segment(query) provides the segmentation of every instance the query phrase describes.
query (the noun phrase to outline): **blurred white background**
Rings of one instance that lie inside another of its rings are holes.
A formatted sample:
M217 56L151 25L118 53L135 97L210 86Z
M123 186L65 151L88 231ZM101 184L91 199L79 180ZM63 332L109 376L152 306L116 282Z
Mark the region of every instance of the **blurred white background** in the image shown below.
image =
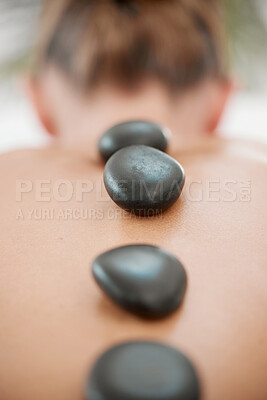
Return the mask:
M221 0L229 3L230 15L233 8L233 20L229 30L234 30L231 37L231 50L233 69L233 73L240 83L240 89L231 97L219 128L220 133L224 136L229 137L247 138L256 141L267 143L267 37L264 32L264 25L267 32L267 0ZM20 86L20 74L13 72L18 70L18 64L23 63L25 56L35 40L36 27L38 22L39 8L41 0L0 0L0 152L26 147L37 147L42 146L48 142L48 138L41 128ZM250 10L253 6L253 14Z

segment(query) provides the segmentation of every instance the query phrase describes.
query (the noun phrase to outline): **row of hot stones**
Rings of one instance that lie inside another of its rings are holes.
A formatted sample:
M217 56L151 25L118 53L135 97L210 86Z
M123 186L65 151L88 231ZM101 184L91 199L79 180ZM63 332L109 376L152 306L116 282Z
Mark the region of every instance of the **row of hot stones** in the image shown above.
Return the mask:
M107 191L114 202L123 209L140 216L150 216L151 212L160 213L172 206L178 199L182 191L185 179L184 171L180 164L165 153L168 144L167 131L159 125L143 121L134 121L116 125L105 133L99 141L99 151L106 164L104 172L104 181ZM200 400L200 386L196 371L190 360L182 353L176 349L157 342L138 341L120 344L106 351L96 362L88 380L86 391L86 400ZM160 248L147 245L130 245L107 251L96 258L92 266L93 275L98 285L111 300L128 311L144 318L161 318L178 309L185 295L187 278L183 265L170 253Z

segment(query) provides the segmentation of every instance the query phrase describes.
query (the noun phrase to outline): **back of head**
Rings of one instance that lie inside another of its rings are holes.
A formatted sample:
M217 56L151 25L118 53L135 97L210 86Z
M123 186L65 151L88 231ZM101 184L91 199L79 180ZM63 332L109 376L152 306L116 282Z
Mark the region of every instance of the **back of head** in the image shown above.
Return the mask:
M82 90L92 89L103 83L111 83L127 89L134 89L147 79L158 80L168 87L172 92L189 87L208 77L221 78L224 74L224 62L221 49L221 25L219 8L216 0L56 0L46 0L41 25L37 63L39 71L47 64L52 63L64 71L74 84Z

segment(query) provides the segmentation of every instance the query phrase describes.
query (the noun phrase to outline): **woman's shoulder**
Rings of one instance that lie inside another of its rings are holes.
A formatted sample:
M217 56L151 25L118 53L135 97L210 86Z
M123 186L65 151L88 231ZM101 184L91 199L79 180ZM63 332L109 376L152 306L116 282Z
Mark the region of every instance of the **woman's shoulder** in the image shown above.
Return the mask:
M196 141L194 145L182 150L176 149L171 155L176 158L180 156L184 158L189 157L198 157L220 155L220 157L228 157L235 156L237 160L247 158L256 162L267 163L267 144L241 139L227 139L215 136L200 141ZM77 151L68 150L53 146L41 149L23 149L1 154L0 157L0 164L3 166L8 166L20 169L37 162L40 166L44 163L51 162L54 164L59 163L71 157L74 162L81 162L85 161L90 163L91 158L89 153L87 158L84 153L80 153ZM96 162L92 163L96 167Z

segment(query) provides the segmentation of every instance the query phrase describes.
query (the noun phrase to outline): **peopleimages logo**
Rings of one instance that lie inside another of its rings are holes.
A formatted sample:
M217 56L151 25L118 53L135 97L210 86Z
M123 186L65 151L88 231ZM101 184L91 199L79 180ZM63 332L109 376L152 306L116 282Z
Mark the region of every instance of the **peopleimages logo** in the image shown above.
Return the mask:
M141 208L132 212L130 204L128 212L116 206L109 196L102 181L81 180L75 181L61 179L56 181L44 180L18 180L16 183L16 201L18 205L16 212L16 220L59 220L63 221L70 220L126 220L139 218L137 214L142 215L142 199L144 195L147 203L148 196L151 202L151 208L146 206L145 211L147 217L152 217L163 218L163 213L158 206L153 208L153 203L154 199L165 198L172 194L165 190L164 183L159 181L152 191L148 185L144 182L140 182L132 181L130 187L130 194L133 195L135 203L138 195ZM250 180L237 181L232 179L226 180L217 179L204 181L192 180L187 180L180 198L176 204L179 208L179 202L187 203L242 202L250 202L252 198L252 184ZM129 195L129 181L126 186L124 180L118 183L121 187L121 196Z
M111 200L105 189L103 181L80 180L72 181L64 179L54 181L46 180L20 180L16 181L16 202L22 203L29 200L39 203L82 203L89 200L92 204L96 203L110 202ZM252 197L252 184L250 179L240 181L231 179L214 179L212 180L187 180L182 192L183 200L190 202L250 202ZM153 189L144 181L133 181L129 182L121 181L117 185L121 187L120 196L132 196L135 202L137 197L141 202L144 197L150 199L152 204L155 198L160 199L168 198L177 185L177 181L173 181L173 185L168 183L168 190L166 191L164 181L159 181Z

